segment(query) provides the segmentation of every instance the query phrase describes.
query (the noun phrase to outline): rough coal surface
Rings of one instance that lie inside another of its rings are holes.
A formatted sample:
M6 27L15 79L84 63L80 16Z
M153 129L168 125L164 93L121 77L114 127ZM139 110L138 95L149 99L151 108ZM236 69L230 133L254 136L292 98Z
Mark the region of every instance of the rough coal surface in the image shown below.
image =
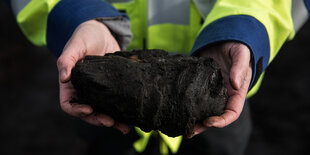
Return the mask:
M128 52L118 52L104 56L86 56L85 59L79 62L72 71L72 83L77 91L78 101L79 103L91 105L96 111L107 114L111 116L118 121L140 127L143 131L159 130L170 136L187 135L191 132L195 124L210 116L221 115L224 111L227 100L226 90L223 84L223 80L220 69L214 60L209 58L202 58L178 55L170 56L167 52L160 50L137 50Z

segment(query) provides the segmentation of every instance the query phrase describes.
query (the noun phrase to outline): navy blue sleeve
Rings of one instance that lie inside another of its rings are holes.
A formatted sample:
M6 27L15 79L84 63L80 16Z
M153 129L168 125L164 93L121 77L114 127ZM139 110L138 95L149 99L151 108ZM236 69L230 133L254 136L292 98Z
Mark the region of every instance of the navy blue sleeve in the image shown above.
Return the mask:
M205 27L201 32L197 38L195 43L191 51L191 55L194 55L205 47L214 43L226 41L235 41L240 42L248 46L251 52L251 58L254 64L252 65L253 71L250 87L251 88L254 86L261 74L266 68L268 64L270 53L270 49L269 38L266 29L263 24L253 17L245 15L235 15L231 16L228 16L217 20Z
M78 25L88 20L100 17L116 17L123 16L128 18L126 14L122 13L117 10L110 4L101 0L61 0L53 9L48 16L46 37L47 41L47 47L58 57L60 56L65 45Z
M310 0L304 0L305 5L308 11L308 14L310 14Z

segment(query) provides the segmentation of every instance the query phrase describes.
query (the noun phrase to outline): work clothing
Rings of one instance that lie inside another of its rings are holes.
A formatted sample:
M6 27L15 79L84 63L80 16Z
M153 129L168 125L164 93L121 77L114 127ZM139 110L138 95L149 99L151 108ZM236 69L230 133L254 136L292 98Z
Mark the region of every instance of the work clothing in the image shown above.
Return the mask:
M226 127L221 129L213 128L208 129L208 131L202 133L190 139L184 138L178 151L175 155L243 155L247 146L251 133L252 126L251 125L251 120L248 101L246 103L238 120ZM132 144L140 138L133 128L127 135L124 135L118 131L112 128L104 127L91 126L86 123L81 121L79 128L79 132L84 139L86 139L90 147L88 154L93 155L160 155L160 139L159 135L152 135L150 139L144 152L136 152L132 145ZM169 153L172 154L171 150Z
M95 18L120 19L126 22L129 16L131 20L131 29L134 37L128 49L141 48L158 48L177 53L187 53L193 55L205 47L213 43L218 42L232 40L244 43L250 48L253 56L253 73L249 95L250 96L258 90L259 84L252 88L257 81L261 82L261 75L267 66L273 59L280 48L285 41L291 39L295 33L294 27L298 30L308 17L306 8L310 8L310 0L283 1L271 0L267 1L261 0L255 0L251 1L243 0L168 0L106 0L108 1L99 0L7 0L16 16L18 24L28 39L36 45L47 45L50 50L58 56L60 55L65 44L77 26L83 22ZM126 32L117 32L114 36L124 36L130 39L130 33ZM118 40L123 49L128 45ZM129 29L128 24L124 26L118 29ZM114 26L122 24L115 24L112 26L107 25L112 31ZM117 11L113 6L122 11L122 12ZM112 7L109 3L113 3Z
M195 55L208 46L215 43L226 41L235 41L243 43L248 46L251 52L253 67L252 65L253 72L248 97L252 96L258 89L262 79L262 75L267 66L274 58L285 41L292 39L295 33L302 25L308 17L308 12L310 8L310 0L250 0L149 0L64 0L10 0L9 2L16 16L19 26L30 41L37 45L46 45L56 56L60 55L64 46L71 36L76 27L80 24L91 19L96 19L107 25L112 32L122 49L125 49L128 45L128 49L142 48L153 49L163 49L175 53L179 53ZM173 148L181 141L177 140L167 139L166 141L171 151L179 148ZM146 147L136 144L135 149L142 151ZM145 140L149 138L150 134L141 133ZM131 29L129 26L129 18L130 19ZM167 148L162 150L167 153ZM167 141L174 143L173 145Z

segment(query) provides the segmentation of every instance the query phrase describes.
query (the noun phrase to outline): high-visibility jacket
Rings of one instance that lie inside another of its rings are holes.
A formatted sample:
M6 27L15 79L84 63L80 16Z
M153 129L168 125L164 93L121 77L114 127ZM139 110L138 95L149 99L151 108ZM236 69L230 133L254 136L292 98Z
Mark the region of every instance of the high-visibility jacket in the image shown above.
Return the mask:
M253 62L253 72L250 90L249 89L248 97L253 95L257 91L262 80L262 75L267 66L274 58L285 41L292 39L296 31L301 27L308 17L308 12L310 9L310 0L202 0L90 0L7 0L16 16L17 21L22 31L31 42L37 45L47 45L50 50L58 57L61 53L63 48L77 26L83 22L91 19L102 18L103 22L115 33L128 38L128 34L116 27L120 24L112 24L104 19L121 19L125 22L130 18L131 28L126 28L131 30L133 37L128 49L144 48L153 49L153 48L162 49L175 53L181 53L194 55L199 51L211 44L226 41L235 41L243 43L248 46L251 52L251 58ZM179 139L172 140L162 134L162 137L172 151L176 153L179 143ZM142 151L145 146L137 145L135 149ZM136 130L145 137L149 137L149 134L145 134L138 129ZM140 144L147 142L146 138L140 140ZM120 45L125 39L117 39ZM168 151L164 149L163 153Z

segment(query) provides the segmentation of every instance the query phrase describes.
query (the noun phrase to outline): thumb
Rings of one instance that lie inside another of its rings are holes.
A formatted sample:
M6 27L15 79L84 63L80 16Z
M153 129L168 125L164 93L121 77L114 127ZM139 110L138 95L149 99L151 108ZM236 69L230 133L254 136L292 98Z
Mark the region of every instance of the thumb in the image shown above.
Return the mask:
M76 61L67 57L60 57L57 62L57 65L59 73L59 78L62 83L66 83L65 82L69 81L71 74L71 70L75 64Z
M231 49L230 54L232 61L232 65L230 71L230 77L229 79L232 86L235 90L239 90L241 88L246 77L249 69L250 57L250 53L249 49L245 46L244 47L240 47L236 49L238 50L232 50Z
M64 83L70 80L71 75L71 71L79 59L83 58L83 53L81 49L77 48L78 47L81 45L76 42L77 41L69 41L67 45L65 47L62 53L62 54L57 61L57 65L59 73L59 78L62 83Z

